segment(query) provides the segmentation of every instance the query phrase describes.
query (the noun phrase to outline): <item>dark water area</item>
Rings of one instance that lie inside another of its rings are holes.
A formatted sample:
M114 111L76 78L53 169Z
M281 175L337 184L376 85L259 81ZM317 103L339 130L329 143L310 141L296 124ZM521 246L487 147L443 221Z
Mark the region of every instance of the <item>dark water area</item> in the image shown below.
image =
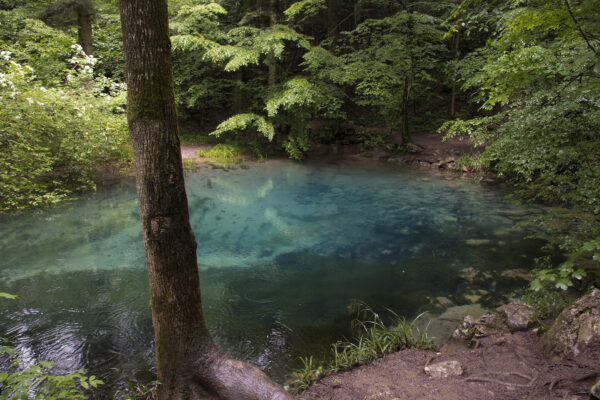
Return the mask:
M306 165L277 160L236 170L205 169L186 175L192 227L196 233L204 309L211 333L230 356L254 363L280 382L299 364L299 356L324 354L332 343L349 334L348 306L359 299L377 310L389 308L409 319L426 310L440 311L432 300L442 295L461 305L469 302L464 296L477 290L484 294L480 302L491 307L524 283L501 275L506 269L530 269L542 242L525 238L527 232L510 229L529 212L506 201L502 188L474 184L468 180L412 171L379 164L352 162L335 162ZM134 182L126 178L61 208L0 218L0 290L18 295L18 300L1 300L0 333L30 362L44 360L56 361L58 373L83 368L107 382L97 396L105 398L126 385L126 378L149 382L154 378L153 334L144 256ZM485 281L468 280L463 272L473 268L491 278Z

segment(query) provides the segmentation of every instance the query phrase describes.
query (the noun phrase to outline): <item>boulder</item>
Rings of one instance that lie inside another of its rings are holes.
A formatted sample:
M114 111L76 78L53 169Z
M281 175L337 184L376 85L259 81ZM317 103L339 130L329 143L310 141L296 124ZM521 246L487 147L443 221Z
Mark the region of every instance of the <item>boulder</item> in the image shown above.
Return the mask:
M424 372L428 375L435 378L445 378L449 376L455 376L462 375L463 371L461 364L457 361L444 361L428 365L424 368Z
M514 299L509 303L501 307L500 311L504 317L507 325L511 332L527 330L531 328L535 325L537 317L536 312L534 307L518 299Z
M591 293L581 298L562 312L551 327L542 337L539 343L541 350L552 356L559 358L565 357L570 358L578 355L593 343L600 343L600 289L594 289Z

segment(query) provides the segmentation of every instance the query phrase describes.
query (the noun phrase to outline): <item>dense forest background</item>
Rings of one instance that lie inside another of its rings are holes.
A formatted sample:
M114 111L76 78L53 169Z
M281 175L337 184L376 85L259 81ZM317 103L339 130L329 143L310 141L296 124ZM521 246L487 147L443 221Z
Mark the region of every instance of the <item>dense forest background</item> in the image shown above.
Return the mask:
M493 171L515 184L516 198L561 206L534 221L552 245L574 256L556 268L541 259L533 288L577 286L584 289L595 283L600 241L600 0L393 1L389 0L284 0L208 1L173 0L169 2L175 90L183 138L187 142L228 141L261 158L285 149L291 158L302 159L314 143L357 142L366 147L387 146L387 150L401 153L420 150L411 141L411 132L431 132L468 138L487 147L480 155L460 158L457 164L474 172ZM117 3L111 0L0 0L0 213L56 205L83 190L94 189L97 172L111 166L128 166L132 155L127 134L122 42ZM402 143L391 147L387 141L391 133L401 134ZM576 261L581 256L593 262L587 264Z

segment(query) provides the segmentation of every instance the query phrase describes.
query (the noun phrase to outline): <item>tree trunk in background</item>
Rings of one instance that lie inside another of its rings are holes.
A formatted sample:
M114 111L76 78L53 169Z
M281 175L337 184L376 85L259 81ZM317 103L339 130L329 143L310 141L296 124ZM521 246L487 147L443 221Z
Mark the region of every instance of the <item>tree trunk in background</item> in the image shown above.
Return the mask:
M327 11L328 37L335 38L338 34L337 11L337 0L327 0Z
M166 0L121 0L120 4L128 94L127 114L133 149L137 191L148 272L155 341L159 385L158 392L160 399L246 399L251 400L290 399L289 395L255 367L226 357L214 344L205 323L202 310L196 253L196 241L190 225L183 173L174 96Z
M77 14L78 26L78 42L82 47L84 52L88 55L92 55L93 53L92 21L94 14L94 9L92 3L89 1L79 1L81 2L76 2L74 7Z
M235 73L235 78L232 96L232 110L233 114L239 114L242 110L242 100L243 102L242 96L243 74L242 70L237 70Z
M268 87L269 89L273 88L276 84L277 78L277 69L275 57L273 55L269 55L266 60L268 65ZM277 24L277 15L276 0L269 0L269 6L270 26L272 27Z
M410 92L412 83L412 71L406 76L405 80L403 92L402 109L402 144L405 145L409 144L411 141L409 129L408 124L408 112L410 96Z
M457 84L457 80L454 76L453 81L451 97L451 105L450 114L451 118L455 118L455 106L456 100ZM458 61L460 53L459 54L460 38L460 30L459 27L455 33L454 42L454 61Z

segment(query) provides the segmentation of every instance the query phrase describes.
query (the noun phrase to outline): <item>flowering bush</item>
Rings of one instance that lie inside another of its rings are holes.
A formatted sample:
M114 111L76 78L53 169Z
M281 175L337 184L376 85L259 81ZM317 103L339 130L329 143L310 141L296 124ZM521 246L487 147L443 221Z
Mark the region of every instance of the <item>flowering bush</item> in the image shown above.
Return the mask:
M0 214L31 207L47 207L65 200L73 191L94 188L92 174L97 166L127 162L130 158L126 122L124 115L125 89L123 84L118 84L102 76L94 78L93 69L96 59L85 54L79 45L73 45L70 62L72 66L66 73L64 83L46 89L36 78L35 71L29 66L20 64L12 60L10 51L0 51Z

